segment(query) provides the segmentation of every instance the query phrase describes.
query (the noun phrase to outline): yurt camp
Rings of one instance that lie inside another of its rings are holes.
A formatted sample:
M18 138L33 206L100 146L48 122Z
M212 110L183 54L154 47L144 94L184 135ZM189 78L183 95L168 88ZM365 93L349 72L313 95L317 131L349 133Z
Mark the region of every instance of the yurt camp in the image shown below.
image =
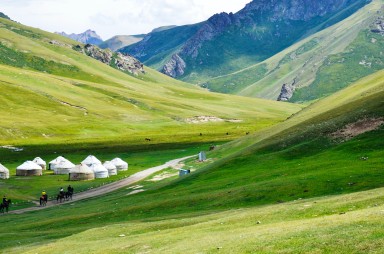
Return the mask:
M42 158L38 157L36 157L33 161L33 162L42 167L43 170L46 170L46 163Z
M9 179L10 174L8 169L0 163L0 179Z
M109 177L108 170L101 164L92 164L89 168L94 172L95 176L95 178L107 178Z
M95 156L91 155L90 154L87 158L82 161L82 163L88 165L86 166L91 166L93 164L100 164L100 165L102 164L100 160L98 160Z
M111 161L116 167L118 171L124 171L128 170L128 163L119 158L116 158Z
M19 176L41 176L42 174L42 167L31 161L26 161L21 165L16 168L16 175Z
M110 161L106 161L103 165L108 171L109 176L117 175L117 169L115 165Z
M72 181L82 181L93 180L95 179L95 175L93 171L85 164L81 163L80 165L76 165L75 168L70 171L69 176L69 180Z
M60 163L56 164L53 170L55 175L64 175L69 174L71 170L75 168L75 165L71 162L65 159L66 160L62 160Z
M61 161L65 161L67 159L63 158L65 157L59 156L57 158L49 162L48 167L49 170L54 170L56 165L60 163Z

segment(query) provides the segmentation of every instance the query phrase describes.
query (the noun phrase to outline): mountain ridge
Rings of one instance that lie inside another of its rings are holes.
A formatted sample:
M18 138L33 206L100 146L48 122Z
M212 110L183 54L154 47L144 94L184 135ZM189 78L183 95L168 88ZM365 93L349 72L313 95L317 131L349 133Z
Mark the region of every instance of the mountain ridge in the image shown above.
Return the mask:
M90 29L89 29L84 32L79 34L75 34L75 33L68 34L64 32L55 32L55 33L74 40L85 44L91 44L98 45L102 43L103 41L101 37L94 31Z
M120 50L129 53L145 63L164 72L169 75L189 82L198 83L206 78L224 74L238 70L252 63L259 62L289 46L304 36L308 36L307 32L312 31L316 24L324 23L324 26L328 26L349 15L369 2L364 0L354 1L346 0L330 1L298 1L286 0L284 1L253 1L237 13L226 13L216 14L206 21L199 23L198 29L187 37L184 41L179 41L170 52L159 51L155 53L148 49L157 45L160 50L163 46L159 41L148 39ZM176 58L183 59L186 67L181 71L176 71L182 64L178 62L174 63ZM354 6L347 11L343 11L346 6ZM147 60L156 58L156 54L161 55L157 60ZM172 41L172 37L168 37L166 41ZM164 34L164 38L170 35ZM151 42L154 46L148 46Z
M323 97L330 94L330 88L334 92L360 78L381 68L380 63L381 53L380 45L383 41L381 36L383 15L383 2L375 0L342 21L302 40L264 61L235 72L208 80L200 85L212 91L230 93L245 96L264 98L275 100L280 96L289 100L296 93L295 100L305 101ZM309 91L311 98L304 98L302 87ZM309 88L315 83L322 84L316 88ZM325 94L325 86L330 87ZM371 63L371 67L363 65ZM326 77L333 79L326 81ZM288 87L294 83L295 87Z

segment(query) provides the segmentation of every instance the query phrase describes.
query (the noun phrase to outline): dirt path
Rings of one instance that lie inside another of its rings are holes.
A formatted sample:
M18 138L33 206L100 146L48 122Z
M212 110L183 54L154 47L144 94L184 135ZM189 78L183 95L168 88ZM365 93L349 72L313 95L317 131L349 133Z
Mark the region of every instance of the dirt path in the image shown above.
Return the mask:
M9 214L20 214L28 212L33 211L41 210L50 207L61 205L70 203L89 198L91 198L105 194L130 185L144 179L152 174L167 168L177 166L180 162L185 160L197 156L195 155L189 156L169 161L162 165L150 168L147 169L134 174L122 180L117 181L97 188L82 192L74 194L73 196L73 200L62 203L56 203L56 201L49 201L45 207L41 207L39 206L22 209L18 210L10 211Z

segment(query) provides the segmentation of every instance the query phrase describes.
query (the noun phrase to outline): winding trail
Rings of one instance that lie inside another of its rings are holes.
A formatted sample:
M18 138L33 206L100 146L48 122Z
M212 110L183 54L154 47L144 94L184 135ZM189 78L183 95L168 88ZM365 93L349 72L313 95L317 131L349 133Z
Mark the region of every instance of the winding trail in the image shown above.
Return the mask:
M170 167L175 167L181 162L185 160L197 156L196 155L189 156L169 161L162 165L150 168L136 173L124 179L89 190L83 192L77 193L73 195L73 200L68 201L61 203L57 203L54 201L49 201L45 207L38 206L22 209L11 211L7 214L21 214L32 211L36 211L60 205L71 203L89 198L100 196L104 194L109 193L121 188L125 187L142 180L151 175L157 172Z

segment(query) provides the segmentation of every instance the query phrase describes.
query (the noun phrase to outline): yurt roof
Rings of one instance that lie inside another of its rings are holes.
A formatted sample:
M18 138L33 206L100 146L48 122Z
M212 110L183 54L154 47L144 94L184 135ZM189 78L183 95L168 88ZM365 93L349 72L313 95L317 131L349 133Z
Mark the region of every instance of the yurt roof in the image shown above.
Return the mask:
M93 172L86 164L82 163L80 164L75 166L74 169L71 170L71 172L76 173L93 173Z
M119 166L128 165L128 163L119 158L116 158L111 161L115 166Z
M87 158L82 161L82 163L89 164L102 164L100 160L98 160L95 156L91 155L90 154Z
M9 171L5 166L4 166L0 163L0 173L10 172Z
M117 169L116 168L115 164L114 164L110 161L106 161L103 165L106 169L111 170Z
M42 158L38 157L37 157L32 161L35 162L37 164L46 165L46 163Z
M62 161L57 164L56 163L56 168L59 169L70 169L75 168L76 165L71 162L67 160L63 161Z
M49 162L50 164L53 163L51 164L56 164L62 161L66 161L68 159L63 158L65 157L59 156L57 158Z
M27 161L25 162L21 165L17 167L17 169L22 170L31 170L42 169L42 167L35 163L31 161Z
M92 164L90 167L91 170L93 170L93 172L108 172L108 171L103 165L99 164Z

